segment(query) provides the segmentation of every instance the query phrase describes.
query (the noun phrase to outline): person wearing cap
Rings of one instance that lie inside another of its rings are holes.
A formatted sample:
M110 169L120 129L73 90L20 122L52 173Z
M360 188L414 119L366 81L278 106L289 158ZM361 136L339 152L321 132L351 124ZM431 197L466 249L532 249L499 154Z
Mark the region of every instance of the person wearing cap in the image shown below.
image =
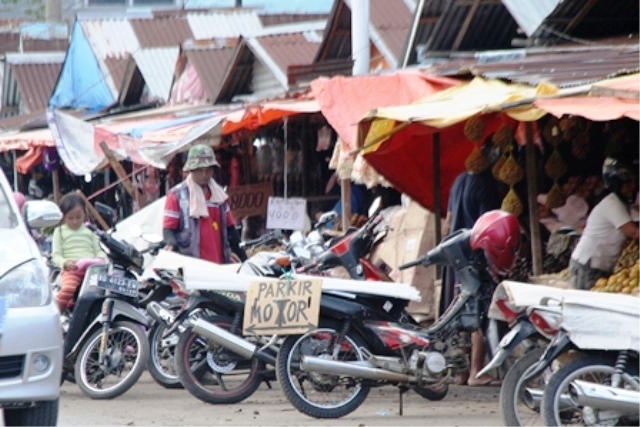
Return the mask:
M163 237L166 244L165 249L174 250L182 254L221 264L230 263L232 250L243 262L247 257L243 249L239 246L240 238L235 226L236 222L231 212L227 194L213 178L214 167L219 167L212 147L200 144L190 148L183 170L189 173L184 181L172 188L167 195L164 208L163 229Z

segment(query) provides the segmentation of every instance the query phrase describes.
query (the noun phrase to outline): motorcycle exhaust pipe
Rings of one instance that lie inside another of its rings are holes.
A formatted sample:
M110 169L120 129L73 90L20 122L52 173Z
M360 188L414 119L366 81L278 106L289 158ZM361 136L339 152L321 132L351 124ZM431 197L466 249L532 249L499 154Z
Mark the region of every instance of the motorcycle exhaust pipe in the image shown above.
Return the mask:
M349 362L343 362L330 360L317 357L307 356L302 356L300 367L303 370L335 375L342 375L355 377L374 380L383 380L395 382L407 382L411 381L413 377L403 374L389 371L377 368L367 361Z
M627 415L638 414L640 409L640 391L629 390L578 380L574 380L569 386L569 395L578 405L591 407L600 410L608 410L621 412Z
M250 359L256 355L257 347L251 343L246 341L241 337L235 335L203 319L199 318L193 324L193 330L196 334L201 335L222 346L246 359Z
M531 409L536 411L540 409L544 390L531 388L526 388L523 395L524 404ZM569 408L574 406L569 397L565 394L562 394L560 400L560 408Z

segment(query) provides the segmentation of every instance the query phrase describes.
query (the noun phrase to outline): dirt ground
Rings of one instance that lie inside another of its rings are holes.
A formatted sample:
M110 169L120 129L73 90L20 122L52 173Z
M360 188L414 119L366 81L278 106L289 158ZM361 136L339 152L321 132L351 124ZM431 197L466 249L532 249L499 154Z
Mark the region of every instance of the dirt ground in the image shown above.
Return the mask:
M290 405L279 388L277 382L272 383L272 390L263 384L254 395L242 402L234 405L212 405L201 402L183 389L171 390L163 389L146 372L136 385L124 395L112 400L92 400L85 396L74 383L66 383L62 386L58 426L65 426L221 426L354 426L358 427L373 426L497 426L501 424L498 387L474 387L450 386L449 394L440 402L430 402L411 392L404 395L404 414L399 416L399 399L397 389L390 387L373 389L364 404L352 414L337 420L317 420L300 413Z

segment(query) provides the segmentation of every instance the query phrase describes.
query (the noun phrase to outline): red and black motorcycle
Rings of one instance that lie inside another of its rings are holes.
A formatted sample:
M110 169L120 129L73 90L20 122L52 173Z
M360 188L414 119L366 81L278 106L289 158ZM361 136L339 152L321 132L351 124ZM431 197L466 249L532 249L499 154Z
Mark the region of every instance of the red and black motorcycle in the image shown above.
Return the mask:
M520 239L520 229L516 217L503 211L492 211L481 216L472 229L459 231L446 238L437 247L399 268L407 268L420 264L425 266L438 265L453 267L462 287L460 292L446 311L430 328L424 328L400 320L409 302L394 295L374 296L363 292L361 286L348 293L322 294L318 329L301 335L290 335L283 342L278 354L276 369L279 382L286 396L299 411L316 418L339 418L355 410L364 402L372 386L392 384L404 391L411 389L434 400L445 398L447 381L459 373L469 371L468 353L471 332L485 329L488 323L486 315L498 278L510 269L515 259ZM213 325L198 321L193 328L205 337L226 347L238 351L246 357L254 357L258 349L236 336L222 332Z

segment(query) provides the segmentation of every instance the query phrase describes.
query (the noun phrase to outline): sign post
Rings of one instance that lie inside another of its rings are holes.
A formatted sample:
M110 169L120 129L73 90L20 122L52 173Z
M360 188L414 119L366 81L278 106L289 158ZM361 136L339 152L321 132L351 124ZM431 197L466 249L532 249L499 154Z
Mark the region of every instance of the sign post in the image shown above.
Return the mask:
M249 286L246 300L243 324L243 335L284 335L305 333L317 328L322 287L322 279L286 280L267 280L252 282Z
M269 197L268 204L268 210L266 227L270 229L303 230L305 221L306 211L306 200L302 198L289 198Z

